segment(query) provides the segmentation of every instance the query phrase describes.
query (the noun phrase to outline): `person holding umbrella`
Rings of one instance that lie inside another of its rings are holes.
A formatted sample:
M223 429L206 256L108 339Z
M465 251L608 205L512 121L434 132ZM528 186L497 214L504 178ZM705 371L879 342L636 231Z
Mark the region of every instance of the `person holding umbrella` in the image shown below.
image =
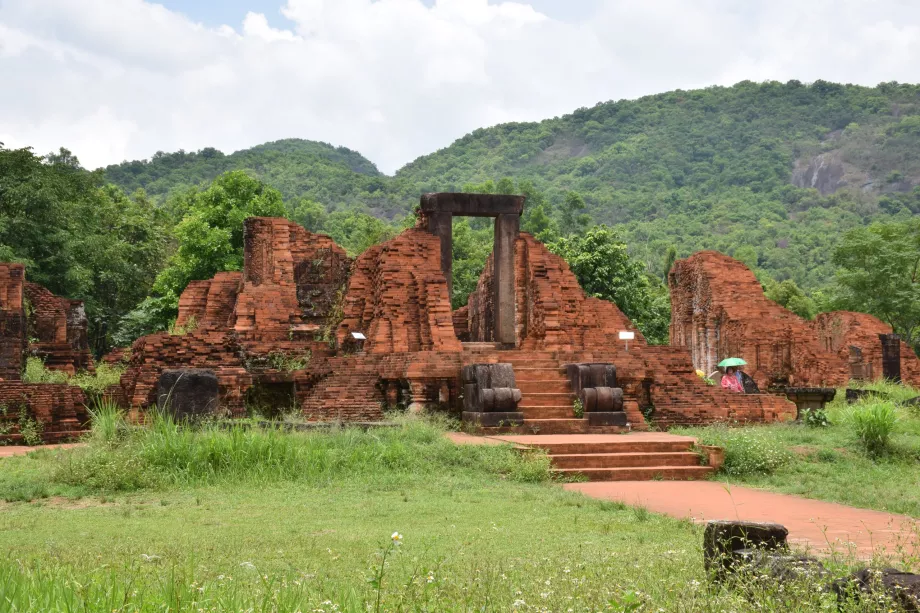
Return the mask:
M722 361L717 365L721 368L725 368L725 373L721 380L721 387L735 392L744 393L744 388L739 377L736 374L736 367L746 365L744 359L732 357Z

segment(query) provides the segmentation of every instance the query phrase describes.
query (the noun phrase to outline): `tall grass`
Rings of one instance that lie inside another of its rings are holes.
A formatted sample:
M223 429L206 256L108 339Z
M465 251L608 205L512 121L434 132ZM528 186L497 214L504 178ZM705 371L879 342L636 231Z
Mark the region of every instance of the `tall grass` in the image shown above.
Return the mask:
M869 455L878 456L889 450L892 436L897 426L898 418L894 407L892 403L881 400L865 401L856 404L846 414L846 420L852 429L861 446Z
M322 432L303 433L247 427L243 424L206 424L196 427L179 424L167 414L155 414L147 428L132 427L125 423L123 415L113 406L97 405L87 447L53 458L52 481L102 491L125 491L148 487L207 484L222 482L250 482L267 483L282 480L294 480L317 484L357 478L404 480L435 478L446 471L465 471L491 474L522 482L537 482L549 479L549 461L543 454L521 454L506 446L457 446L444 437L445 422L404 417L393 427L366 431L355 428L337 428Z

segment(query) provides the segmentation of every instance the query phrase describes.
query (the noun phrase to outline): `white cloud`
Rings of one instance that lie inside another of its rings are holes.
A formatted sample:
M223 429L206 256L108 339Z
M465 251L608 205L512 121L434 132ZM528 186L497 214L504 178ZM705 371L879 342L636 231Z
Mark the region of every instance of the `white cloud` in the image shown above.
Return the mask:
M272 28L262 13L250 12L241 23L207 28L151 2L140 0L0 0L0 140L8 146L32 145L41 153L66 145L89 167L149 156L157 150L194 149L211 146L230 151L285 137L316 139L357 149L388 172L477 128L499 122L535 120L558 115L601 101L748 79L824 79L872 85L885 80L920 81L920 4L910 0L762 0L740 3L729 0L599 0L596 13L579 21L542 13L523 0L490 4L487 0L438 0L428 7L419 0L288 0L282 11L291 23L287 29Z

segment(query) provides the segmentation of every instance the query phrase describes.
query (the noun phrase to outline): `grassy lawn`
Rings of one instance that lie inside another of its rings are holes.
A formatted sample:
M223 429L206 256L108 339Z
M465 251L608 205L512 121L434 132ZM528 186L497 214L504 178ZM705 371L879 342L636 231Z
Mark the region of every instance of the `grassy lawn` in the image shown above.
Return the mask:
M824 500L920 517L920 408L903 405L904 400L920 395L920 391L907 387L883 384L867 386L886 394L885 399L870 399L848 407L841 389L826 411L829 424L825 427L812 427L798 423L739 428L719 426L681 429L673 432L697 436L704 443L726 446L726 467L714 478L723 481ZM871 408L892 410L896 419L894 430L886 447L871 454L858 438L850 416L851 410L864 411Z
M407 420L398 428L365 432L345 430L324 434L284 434L255 431L182 430L165 423L133 432L114 422L98 426L87 448L0 460L0 522L0 611L314 611L836 611L835 599L804 580L783 588L751 588L746 592L709 583L702 565L701 527L619 504L586 499L550 483L546 457L519 454L508 447L456 446L444 439L442 425ZM879 611L865 602L845 611ZM402 535L399 547L391 537L395 531Z

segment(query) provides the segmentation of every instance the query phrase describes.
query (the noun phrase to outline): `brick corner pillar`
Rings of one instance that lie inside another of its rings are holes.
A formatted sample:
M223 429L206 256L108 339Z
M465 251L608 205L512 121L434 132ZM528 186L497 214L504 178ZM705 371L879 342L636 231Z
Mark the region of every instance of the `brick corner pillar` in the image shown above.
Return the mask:
M885 379L897 382L901 381L900 347L901 339L897 334L879 334L882 347L882 357L883 375Z
M512 345L516 344L515 318L515 264L514 259L515 243L519 235L520 215L516 214L501 214L496 217L494 235L493 260L494 264L493 285L493 302L495 326L495 341L503 344Z
M449 212L434 211L428 213L428 231L436 236L440 237L441 263L441 269L446 279L448 288L448 296L452 298L452 220L453 214Z

